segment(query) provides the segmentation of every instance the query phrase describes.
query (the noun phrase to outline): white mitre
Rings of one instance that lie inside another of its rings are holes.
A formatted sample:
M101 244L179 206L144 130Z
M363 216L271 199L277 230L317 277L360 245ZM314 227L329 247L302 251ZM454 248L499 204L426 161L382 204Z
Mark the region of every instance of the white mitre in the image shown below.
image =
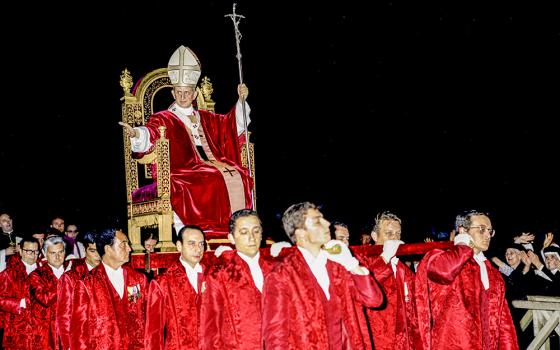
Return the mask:
M174 86L190 86L195 87L201 75L201 69L199 60L196 56L188 47L180 46L173 54L170 59L168 65L168 75L171 81Z

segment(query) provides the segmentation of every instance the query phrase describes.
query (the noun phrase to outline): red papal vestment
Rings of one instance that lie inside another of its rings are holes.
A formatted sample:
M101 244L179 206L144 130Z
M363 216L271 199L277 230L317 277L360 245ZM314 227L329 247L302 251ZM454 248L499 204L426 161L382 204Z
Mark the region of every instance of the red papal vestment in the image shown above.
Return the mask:
M145 339L145 349L194 350L199 350L198 326L200 303L200 294L195 291L188 279L184 265L177 259L164 273L157 276L151 281L148 294ZM203 273L198 273L198 290L201 291L203 280ZM205 267L201 265L204 271Z
M420 332L425 350L451 349L490 350L518 349L517 337L505 296L505 284L500 273L492 266L488 260L484 261L488 273L489 287L486 291L481 281L480 267L473 257L473 249L464 245L456 245L446 251L437 249L427 253L420 263L416 277L416 299Z
M126 265L122 267L124 275L124 293L122 300L107 276L103 262L82 279L76 282L73 300L71 321L71 350L121 350L144 349L145 314L148 285L146 276ZM132 289L140 289L140 294L132 294Z
M34 349L54 349L58 350L59 343L56 328L57 289L59 280L55 275L50 265L46 262L43 266L39 267L29 275L31 302L32 332L32 337L31 342ZM66 268L70 261L65 261L63 266Z
M396 266L396 278L390 262L386 264L381 256L372 256L356 255L362 265L366 266L374 275L376 279L380 284L385 294L386 301L382 307L374 309L368 308L366 312L373 337L374 346L376 350L407 350L421 349L421 341L418 326L414 294L414 284L415 274L399 260Z
M338 264L328 260L326 266L330 281L329 290L330 300L328 300L302 255L297 249L291 254L285 257L268 275L265 281L263 293L263 318L262 333L264 340L264 347L268 350L274 349L283 350L291 349L298 350L370 349L371 345L367 336L362 336L363 329L367 327L363 310L355 306L356 302L368 307L379 307L383 301L383 293L371 275L353 275Z
M170 111L162 111L151 115L146 125L150 135L150 140L153 145L160 137L158 126L166 126L166 137L170 140L171 200L173 209L184 224L196 224L205 231L228 233L228 223L231 212L229 197L224 177L217 168L204 162L199 156L186 126L177 116ZM236 126L235 107L228 114L222 115L202 110L198 111L201 125L209 147L216 160L232 167L241 175L244 189L246 208L252 208L251 199L252 180L249 176L247 169L241 167L240 150Z
M261 325L262 321L262 294L256 286L248 264L234 251L226 251L220 256L220 260L206 279L206 287L202 296L202 301L200 327L201 349L208 349L255 350L262 349ZM271 269L273 262L272 258L266 258L260 253L259 265L265 278Z
M85 259L73 259L71 269L63 274L59 280L57 294L57 303L56 326L60 339L60 343L63 350L66 350L70 348L70 332L72 309L73 293L76 282L86 276L89 271Z
M0 310L4 312L4 325L3 348L12 350L17 349L26 350L32 348L30 341L32 328L31 321L31 305L29 292L30 288L29 281L25 266L18 255L17 258L10 259L7 269L0 273ZM26 299L26 307L21 309L20 304L22 299Z

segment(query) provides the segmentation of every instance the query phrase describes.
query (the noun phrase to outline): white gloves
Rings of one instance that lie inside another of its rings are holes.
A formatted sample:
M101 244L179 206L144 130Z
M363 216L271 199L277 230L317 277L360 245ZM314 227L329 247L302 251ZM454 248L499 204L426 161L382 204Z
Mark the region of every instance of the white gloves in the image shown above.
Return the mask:
M327 258L330 260L340 264L346 268L346 270L351 271L355 269L359 266L359 261L353 257L347 245L342 242L343 241L337 240L331 240L324 245L324 249L328 249L336 245L339 245L341 249L341 252L337 254L332 254L325 250L328 253Z
M384 243L383 247L383 251L381 255L385 261L387 263L395 256L399 246L404 243L403 241L399 240L386 240Z
M216 258L220 256L224 251L233 250L231 247L223 245L220 245L215 249L214 254Z
M457 235L456 235L454 239L454 244L457 245L461 243L462 243L468 246L471 246L472 238L471 236L465 233L461 233Z
M280 241L282 242L276 242L272 244L270 248L270 252L271 256L276 257L278 256L283 248L287 248L292 246L291 245L290 243L285 241Z

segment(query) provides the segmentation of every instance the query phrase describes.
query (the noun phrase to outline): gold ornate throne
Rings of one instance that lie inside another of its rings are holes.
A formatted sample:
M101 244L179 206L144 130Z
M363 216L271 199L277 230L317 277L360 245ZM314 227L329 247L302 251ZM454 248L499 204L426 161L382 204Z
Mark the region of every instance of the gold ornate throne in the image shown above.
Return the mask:
M133 251L144 251L141 242L141 228L157 226L159 234L159 246L161 251L176 251L172 238L173 211L171 206L169 148L169 141L165 136L165 127L161 126L160 131L161 138L155 142L153 150L141 158L134 158L131 149L130 139L123 130L127 198L128 232ZM122 104L122 121L132 126L140 126L145 124L154 111L166 109L172 102L171 92L172 86L165 67L153 71L144 76L134 85L132 77L126 68L122 73L120 79L120 83L125 95L121 98ZM198 108L213 111L215 103L211 97L213 90L210 80L205 76L197 88L198 94L196 103ZM251 175L254 180L254 145L249 142L249 152L252 164ZM241 147L242 166L247 167L246 147ZM153 172L157 175L155 181L152 177ZM255 186L252 193L255 199ZM217 244L221 240L214 242L207 242Z

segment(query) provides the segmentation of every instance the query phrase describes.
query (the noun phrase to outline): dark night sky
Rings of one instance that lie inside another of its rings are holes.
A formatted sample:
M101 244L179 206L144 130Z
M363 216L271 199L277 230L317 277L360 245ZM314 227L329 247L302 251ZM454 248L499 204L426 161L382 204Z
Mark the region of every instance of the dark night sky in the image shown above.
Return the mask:
M403 218L405 232L418 237L431 229L448 230L457 211L474 207L489 211L499 232L506 236L523 229L541 233L559 227L560 185L555 169L558 158L558 83L560 79L560 21L555 8L529 2L455 3L383 1L374 3L345 1L331 6L298 2L238 1L238 10L248 18L241 23L244 76L249 87L256 155L258 208L268 232L276 237L281 230L276 216L292 203L308 199L322 205L327 218L347 221L355 233L380 210L391 209ZM120 121L120 72L127 67L135 79L155 68L165 67L171 54L181 43L191 48L202 62L203 73L213 80L218 112L226 112L236 100L237 68L232 23L223 16L231 11L231 0L194 3L161 3L130 10L123 5L97 7L83 2L71 9L49 3L11 13L22 26L3 27L4 75L3 111L0 144L1 183L0 210L10 210L20 230L48 225L51 216L60 215L87 228L102 225L110 218L126 219L126 202Z

